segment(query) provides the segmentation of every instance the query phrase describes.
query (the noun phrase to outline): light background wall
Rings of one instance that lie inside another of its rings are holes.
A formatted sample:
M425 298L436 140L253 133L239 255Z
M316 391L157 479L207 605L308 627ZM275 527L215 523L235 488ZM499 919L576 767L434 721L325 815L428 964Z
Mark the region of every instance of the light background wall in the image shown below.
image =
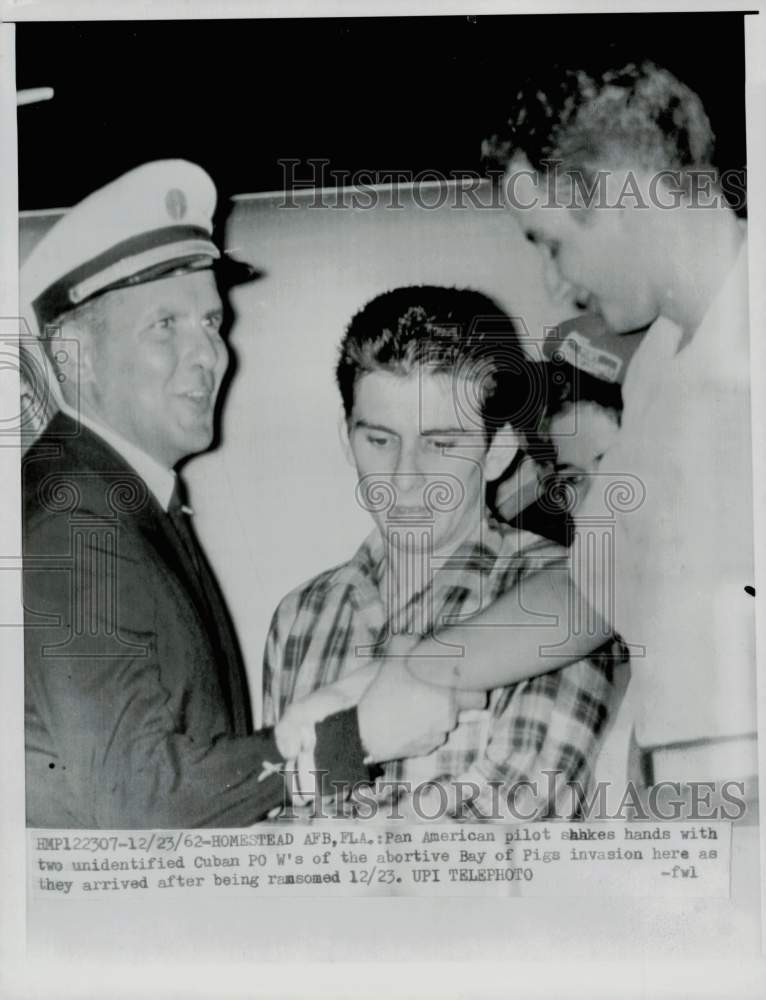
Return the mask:
M567 318L567 309L553 302L545 289L539 257L506 210L494 206L486 186L473 194L449 185L445 188L380 190L374 207L354 207L354 191L307 191L291 196L288 208L282 195L237 196L225 221L224 244L227 250L259 267L262 278L232 291L231 302L235 316L230 338L234 370L222 411L221 443L215 450L191 460L183 471L191 492L197 530L227 598L245 657L256 721L261 717L261 665L266 634L275 606L287 592L313 575L348 558L373 524L355 501L355 476L342 451L339 436L340 398L332 378L337 349L348 319L371 297L402 284L431 283L475 288L489 295L514 316L530 355L536 356L545 328ZM633 709L626 701L599 763L600 774L624 776ZM61 212L24 213L20 230L21 262ZM356 203L373 199L357 194Z
M323 208L317 191L298 193L285 208L283 195L239 196L233 203L225 225L224 247L260 268L262 278L232 291L231 303L236 315L229 339L235 368L222 410L221 443L215 450L191 460L184 471L194 508L196 528L224 591L245 656L256 722L261 718L261 665L266 634L275 606L287 592L313 575L350 557L373 523L355 501L355 476L342 451L339 437L340 399L332 377L336 354L345 326L355 312L374 295L402 284L431 283L475 288L489 295L515 317L530 354L535 356L545 329L567 317L567 309L553 302L545 289L539 257L506 210L492 206L486 187L472 197L454 186L439 190L380 192L376 207L353 208L353 192L325 191ZM624 778L633 710L627 698L599 761L599 776ZM20 228L20 262L61 212L23 213Z
M219 575L239 630L254 695L259 689L259 669L264 640L272 612L283 594L310 576L348 558L372 525L354 499L355 477L340 448L339 433L340 399L332 377L337 347L349 318L370 298L397 285L428 283L474 287L492 296L513 315L523 319L532 351L547 325L564 318L545 293L538 256L503 209L469 207L467 197L453 189L420 191L420 204L444 202L441 208L426 210L400 189L396 196L401 208L388 207L392 198L383 190L375 208L340 207L337 192L327 192L328 208L312 207L315 195L298 196L295 208L280 207L281 196L237 200L228 224L226 244L265 272L259 281L234 291L232 301L237 316L230 341L238 363L223 412L222 447L191 462L187 470L199 531Z

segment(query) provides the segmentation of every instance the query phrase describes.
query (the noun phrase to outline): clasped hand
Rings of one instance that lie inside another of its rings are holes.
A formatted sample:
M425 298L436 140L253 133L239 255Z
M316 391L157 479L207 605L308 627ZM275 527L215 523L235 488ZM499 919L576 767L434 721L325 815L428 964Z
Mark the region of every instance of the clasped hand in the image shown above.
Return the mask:
M369 763L424 755L441 745L457 724L459 712L465 709L486 707L486 694L426 683L415 677L408 666L408 657L416 643L412 636L396 636L388 643L384 652L344 678L288 706L276 728L277 743L285 759L294 759L305 744L305 732L330 715L357 705L359 730Z

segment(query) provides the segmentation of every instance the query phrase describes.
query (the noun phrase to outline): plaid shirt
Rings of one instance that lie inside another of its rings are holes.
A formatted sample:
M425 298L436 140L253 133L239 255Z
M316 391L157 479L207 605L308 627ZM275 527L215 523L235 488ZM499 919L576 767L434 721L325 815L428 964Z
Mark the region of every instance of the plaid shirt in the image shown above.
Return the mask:
M384 650L384 637L393 633L394 615L397 632L427 633L432 628L472 616L540 568L569 572L566 549L517 529L483 523L480 537L464 545L446 559L432 558L433 571L428 585L388 616L380 589L385 567L384 541L376 530L348 562L321 574L284 597L273 616L264 659L265 724L274 724L287 704L345 676ZM586 789L607 722L620 701L613 682L613 666L628 659L622 642L614 639L590 657L560 669L491 692L487 710L463 713L446 743L428 755L387 763L382 780L411 782L473 780L483 789L478 808L489 808L490 781L506 787L533 780L547 794L551 786L545 771L558 772L557 796L540 804L540 812L574 816L566 783L576 780Z

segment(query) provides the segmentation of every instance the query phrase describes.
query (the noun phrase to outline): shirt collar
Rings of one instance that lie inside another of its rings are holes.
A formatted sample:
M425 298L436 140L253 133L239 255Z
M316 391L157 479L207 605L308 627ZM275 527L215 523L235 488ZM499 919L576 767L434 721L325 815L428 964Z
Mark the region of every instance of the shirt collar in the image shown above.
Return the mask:
M134 444L126 440L111 428L78 412L61 400L60 405L61 410L77 422L91 430L105 441L140 475L164 510L167 511L176 483L176 475L173 470L167 468Z
M434 581L446 579L449 574L462 574L474 570L480 575L485 571L491 571L500 558L510 558L520 550L541 543L541 538L524 531L497 524L490 519L487 511L479 529L461 543L450 556L438 558L434 576ZM336 581L349 586L358 593L362 604L372 598L380 599L380 588L385 571L387 554L384 541L379 531L375 528L360 546L352 558L340 568Z

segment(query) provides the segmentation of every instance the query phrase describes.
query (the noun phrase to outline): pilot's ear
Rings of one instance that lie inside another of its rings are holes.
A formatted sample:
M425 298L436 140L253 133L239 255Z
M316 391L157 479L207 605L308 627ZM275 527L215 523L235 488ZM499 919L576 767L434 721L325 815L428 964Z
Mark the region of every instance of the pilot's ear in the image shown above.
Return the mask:
M338 414L338 432L343 452L347 460L352 467L356 466L349 437L348 420L343 407L341 407Z
M523 439L508 423L495 432L484 461L484 472L486 481L494 481L502 475L511 463L519 450L523 447Z
M80 378L83 383L96 380L96 368L95 361L97 350L96 336L88 329L78 325L79 363Z
M51 340L50 358L59 384L66 383L76 386L83 386L96 380L96 371L97 337L86 324L75 319L67 318ZM56 346L60 337L61 349Z

